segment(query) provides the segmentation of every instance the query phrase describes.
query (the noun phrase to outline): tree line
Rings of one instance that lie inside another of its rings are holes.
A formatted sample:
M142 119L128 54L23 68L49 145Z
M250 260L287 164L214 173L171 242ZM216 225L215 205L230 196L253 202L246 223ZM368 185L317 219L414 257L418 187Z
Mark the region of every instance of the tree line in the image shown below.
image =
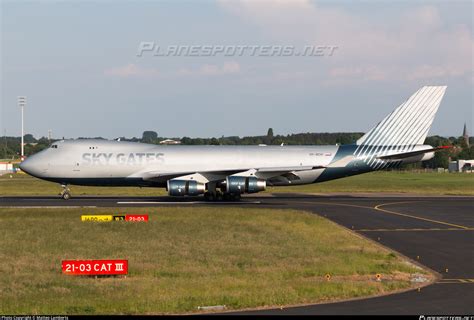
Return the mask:
M302 133L283 135L274 135L272 128L269 128L266 135L256 136L223 136L219 138L214 137L210 138L198 138L184 137L178 138L160 137L156 131L144 131L141 138L135 137L131 138L123 137L117 138L123 141L130 141L157 144L166 139L170 139L180 141L182 145L257 145L261 144L270 145L331 145L352 144L364 134L359 132L317 133ZM435 135L427 137L424 143L434 147L441 146L452 146L452 148L442 151L436 153L434 158L419 165L420 166L431 168L447 168L449 163L449 159L453 160L462 159L474 159L474 139L470 137L470 147L467 146L464 137L443 137ZM20 151L21 137L4 136L1 140L0 154L0 158L7 159L14 159L19 158ZM25 155L28 156L38 152L46 148L53 142L58 140L50 140L46 137L42 137L37 139L31 134L24 135L25 147ZM80 137L77 139L92 139L87 137ZM93 139L105 139L100 136Z

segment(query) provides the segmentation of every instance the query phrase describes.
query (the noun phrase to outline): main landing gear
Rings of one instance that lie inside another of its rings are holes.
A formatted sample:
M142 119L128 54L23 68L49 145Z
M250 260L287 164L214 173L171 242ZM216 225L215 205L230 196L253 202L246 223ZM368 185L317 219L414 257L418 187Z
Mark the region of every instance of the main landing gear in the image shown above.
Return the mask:
M204 199L207 201L239 201L241 198L241 194L224 192L217 190L217 188L216 183L210 183L206 186L208 191L204 193Z
M67 185L61 185L61 186L63 189L61 193L60 194L61 198L65 200L69 200L71 197L70 190Z
M240 194L229 193L225 192L224 193L220 191L210 192L209 191L204 193L204 199L211 202L214 201L238 201L242 198Z

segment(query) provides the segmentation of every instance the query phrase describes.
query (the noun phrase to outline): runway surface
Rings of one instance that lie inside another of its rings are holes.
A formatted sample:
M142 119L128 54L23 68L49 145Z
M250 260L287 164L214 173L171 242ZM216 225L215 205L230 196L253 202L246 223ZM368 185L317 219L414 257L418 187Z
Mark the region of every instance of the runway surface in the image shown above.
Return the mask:
M284 194L277 194L273 196L257 196L245 197L239 202L223 202L209 203L197 198L187 198L183 201L178 201L174 198L162 197L77 197L67 201L52 197L0 197L0 209L10 207L130 207L211 205L216 206L244 206L250 209L255 207L290 208L306 210L325 217L337 223L398 252L427 267L438 273L439 279L436 283L418 290L380 297L344 302L279 309L242 312L236 314L416 314L431 315L474 314L474 197L422 197L356 196L345 195L333 196L323 196Z

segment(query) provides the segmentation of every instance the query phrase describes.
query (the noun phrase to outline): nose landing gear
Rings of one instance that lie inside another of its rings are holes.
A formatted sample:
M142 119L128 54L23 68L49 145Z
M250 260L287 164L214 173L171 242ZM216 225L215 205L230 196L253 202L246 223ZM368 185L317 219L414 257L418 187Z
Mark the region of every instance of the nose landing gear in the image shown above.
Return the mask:
M61 198L65 200L69 200L71 197L70 190L67 185L61 185L61 186L63 189L60 194Z

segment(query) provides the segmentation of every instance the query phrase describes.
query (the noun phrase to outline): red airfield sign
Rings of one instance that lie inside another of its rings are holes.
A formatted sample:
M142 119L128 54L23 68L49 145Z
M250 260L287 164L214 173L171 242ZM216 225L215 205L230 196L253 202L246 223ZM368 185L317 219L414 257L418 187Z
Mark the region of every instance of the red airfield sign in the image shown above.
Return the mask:
M75 275L128 275L128 260L62 260L62 271L64 274Z

